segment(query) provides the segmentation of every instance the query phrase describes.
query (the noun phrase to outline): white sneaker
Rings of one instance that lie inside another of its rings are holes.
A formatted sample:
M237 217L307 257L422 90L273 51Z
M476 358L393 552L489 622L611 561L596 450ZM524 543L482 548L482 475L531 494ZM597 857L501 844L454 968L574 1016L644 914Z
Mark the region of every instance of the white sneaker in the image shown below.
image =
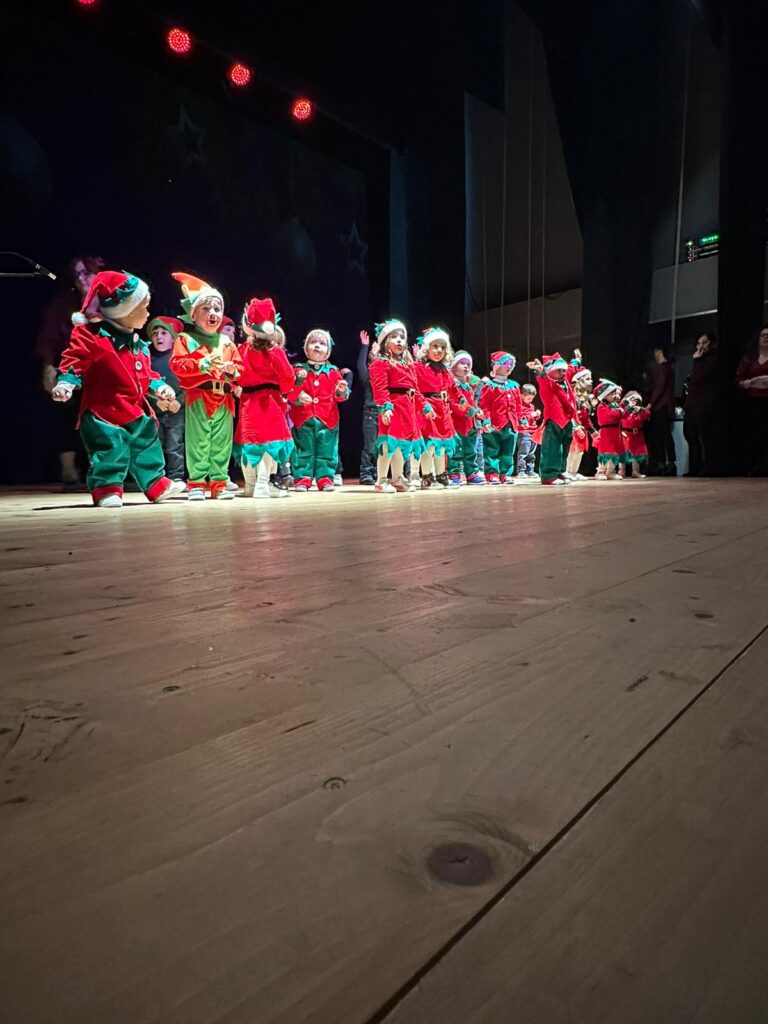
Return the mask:
M374 491L381 493L396 493L396 488L387 480L383 481L378 481L374 486Z
M188 501L202 501L206 500L205 488L201 487L193 487L188 489Z
M336 473L333 478L333 482L335 487L343 487L343 479L341 474Z
M289 498L289 492L287 488L281 488L271 481L268 484L269 496L272 498Z
M216 493L216 500L233 500L235 497L235 492L226 488Z
M413 472L408 482L408 491L413 492L421 490L421 484L417 475L415 478Z
M230 479L228 479L225 490L230 491L234 493L238 493L240 488L238 484Z
M171 498L178 496L186 491L186 486L185 481L173 480L163 493L155 499L154 503L158 503L163 502Z
M110 494L99 500L96 507L109 508L113 508L122 507L123 503L122 497L117 494Z
M254 499L269 498L272 496L270 492L270 487L267 480L257 480L254 488L253 497Z

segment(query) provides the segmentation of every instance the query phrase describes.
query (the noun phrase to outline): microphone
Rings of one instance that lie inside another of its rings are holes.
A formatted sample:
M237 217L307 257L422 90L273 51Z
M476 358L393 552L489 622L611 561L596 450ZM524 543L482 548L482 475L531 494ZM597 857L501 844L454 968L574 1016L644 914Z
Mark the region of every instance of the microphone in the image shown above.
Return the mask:
M29 278L37 276L42 276L47 277L53 281L57 280L57 276L52 272L32 259L17 252L13 251L0 251L0 256L11 256L16 257L34 269L30 272L0 272L0 278Z
M57 280L57 275L41 265L37 263L33 263L34 269L43 276L47 277L53 281Z

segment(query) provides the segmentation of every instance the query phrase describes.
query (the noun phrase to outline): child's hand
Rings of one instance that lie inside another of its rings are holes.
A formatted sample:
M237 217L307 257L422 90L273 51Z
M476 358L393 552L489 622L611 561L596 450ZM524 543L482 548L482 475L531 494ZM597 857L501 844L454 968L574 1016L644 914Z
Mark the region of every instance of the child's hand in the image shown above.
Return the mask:
M155 390L155 394L158 399L167 402L175 401L175 392L168 384L163 384Z
M436 420L436 412L432 409L428 410L430 411L425 411L424 414L425 418L432 420Z
M297 399L297 404L304 405L312 404L313 401L310 395L302 391L299 395Z
M370 342L370 338L368 332L364 330L361 330L359 335L361 344L363 346L369 346Z
M306 379L307 375L307 370L304 368L297 368L295 371L295 380L297 384L302 382Z
M54 401L61 402L65 402L71 399L74 390L69 384L63 383L58 383L52 388L51 395Z
M341 397L347 394L348 388L346 381L341 381L337 384L335 393L337 397Z
M582 357L581 349L577 348L576 347L573 351L574 357L576 359L580 361L581 361Z
M231 379L237 376L237 369L233 361L228 360L221 363L220 368L223 375Z
M393 412L392 410L385 410L381 415L381 420L383 424L388 426L391 423Z
M535 359L526 363L527 368L537 372L543 370L543 365L539 359Z
M242 386L238 385L233 385L232 392L235 397L239 399L242 395L243 390Z
M380 341L374 340L370 346L370 358L375 359L379 356L381 345Z

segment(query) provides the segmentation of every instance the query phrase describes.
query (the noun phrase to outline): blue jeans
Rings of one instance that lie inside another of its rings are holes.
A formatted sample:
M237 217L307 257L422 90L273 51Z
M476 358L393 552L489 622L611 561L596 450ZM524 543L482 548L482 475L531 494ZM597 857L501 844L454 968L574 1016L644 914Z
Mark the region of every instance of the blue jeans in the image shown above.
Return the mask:
M166 475L173 480L186 480L184 440L185 422L185 411L183 407L175 413L164 411L158 411L158 434L164 456Z
M533 473L535 470L535 459L537 447L530 434L521 433L518 438L517 463L517 473Z

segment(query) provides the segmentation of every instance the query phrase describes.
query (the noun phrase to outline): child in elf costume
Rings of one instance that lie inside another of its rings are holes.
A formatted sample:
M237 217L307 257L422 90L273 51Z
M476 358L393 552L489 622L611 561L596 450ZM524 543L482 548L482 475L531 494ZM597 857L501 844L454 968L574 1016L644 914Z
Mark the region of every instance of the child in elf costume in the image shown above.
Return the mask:
M621 428L622 414L620 386L607 379L601 379L592 393L597 401L597 419L599 434L597 443L598 459L598 468L596 479L601 480L614 479L619 480L623 478L623 469L625 461L624 445Z
M171 481L165 474L165 461L158 434L157 419L146 397L151 391L158 399L170 402L176 398L174 392L151 367L148 344L140 339L136 331L142 328L148 319L149 289L144 281L123 271L102 271L94 277L79 314L74 314L71 340L61 357L56 385L52 389L53 400L67 402L77 388L83 389L78 427L89 458L88 486L95 505L102 507L122 507L123 486L129 472L150 501L161 502L183 491L183 483ZM97 303L96 311L86 314L95 298Z
M448 467L449 479L452 486L459 486L464 482L469 485L485 485L485 476L479 470L477 447L478 433L484 429L490 429L490 423L475 403L475 390L478 380L472 375L473 364L472 357L468 352L461 350L455 353L450 365L457 391L450 398L451 412L455 437L454 451L448 456Z
M401 320L391 319L376 326L376 337L380 345L379 357L370 364L369 377L374 399L379 409L377 442L377 481L374 488L378 492L391 493L397 491L414 490L419 488L417 462L425 448L419 425L419 414L432 419L436 414L419 393L415 366L407 344L407 329ZM405 460L411 460L411 474L408 482L403 474ZM392 483L387 478L391 469Z
M452 455L456 446L451 404L466 409L467 416L471 415L472 407L457 386L450 368L453 357L448 333L440 327L428 327L420 339L419 355L415 365L418 390L425 402L420 402L422 409L429 407L434 415L428 415L420 410L419 425L425 447L420 459L422 476L421 489L442 489L448 486L447 461Z
M295 450L292 459L295 491L307 491L315 480L319 491L330 492L334 490L334 482L339 456L339 405L349 397L349 386L341 371L329 362L333 341L329 331L314 329L308 333L303 346L307 361L296 365L296 386L291 395Z
M570 484L571 480L566 471L567 459L572 437L573 423L576 413L576 400L570 381L580 366L580 352L576 349L570 366L559 353L543 356L541 360L532 360L526 366L536 373L539 392L543 407L543 421L541 429L541 449L539 473L542 485L559 485Z
M220 330L220 334L226 337L235 344L237 344L237 337L236 326L234 320L228 316L223 316Z
M227 336L220 333L224 312L223 297L219 291L200 279L184 273L173 273L174 277L182 286L185 330L175 340L170 366L185 391L185 426L189 500L205 500L206 479L210 481L211 498L230 499L235 496L227 487L229 462L232 450L234 411L234 384L243 368L236 346Z
M582 481L586 479L579 471L584 453L589 450L591 437L594 430L592 415L596 403L592 393L593 383L591 370L582 367L574 373L571 380L576 402L576 413L572 438L567 461L567 474L575 480Z
M151 345L151 366L175 392L176 398L172 401L155 398L150 393L150 397L157 416L160 442L164 453L166 472L171 480L185 481L184 432L184 410L179 398L183 399L183 391L169 364L175 339L184 329L183 323L174 317L156 316L147 324L146 333Z
M533 405L536 394L536 387L531 384L525 384L520 388L521 397L520 430L518 436L517 465L517 474L519 479L536 477L535 460L538 445L535 439L535 435L542 412Z
M288 490L277 475L278 466L287 463L293 453L294 445L287 419L287 399L296 387L295 372L284 351L285 337L277 322L279 318L271 298L259 299L253 298L243 312L242 325L246 338L238 350L243 368L239 383L241 391L240 410L236 440L245 482L244 496L258 498L280 498L289 496Z
M625 462L632 465L632 475L644 480L643 467L648 463L648 450L643 427L650 417L650 406L643 406L641 393L635 391L628 391L621 402L622 413L621 424L622 433L624 444Z
M513 474L522 403L518 382L508 379L516 363L515 356L503 350L491 353L491 377L483 383L480 394L479 406L490 422L490 429L483 434L483 445L486 481L493 485L516 483Z

